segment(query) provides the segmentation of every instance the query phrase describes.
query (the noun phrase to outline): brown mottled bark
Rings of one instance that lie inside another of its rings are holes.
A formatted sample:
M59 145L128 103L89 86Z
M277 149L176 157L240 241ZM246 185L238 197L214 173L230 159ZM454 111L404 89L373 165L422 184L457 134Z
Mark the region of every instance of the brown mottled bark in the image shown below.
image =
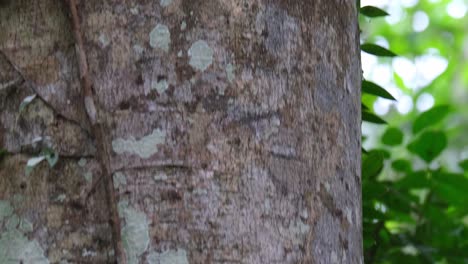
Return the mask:
M10 153L0 162L0 247L9 248L0 255L16 263L114 263L117 256L127 255L119 262L138 263L362 263L360 173L360 72L356 1L229 0L77 1L76 17L71 16L66 2L51 0L0 1L0 145ZM24 173L26 162L48 145L61 154L58 163L51 169L45 161L36 166L29 176ZM92 96L97 112L96 123L85 109L81 86L94 88ZM38 96L19 113L19 104L32 93ZM85 204L81 203L83 195L89 192L95 182L99 182ZM87 60L87 81L83 79L83 58ZM117 229L113 231L110 222L120 222ZM76 37L77 24L82 40ZM112 174L103 181L96 180Z

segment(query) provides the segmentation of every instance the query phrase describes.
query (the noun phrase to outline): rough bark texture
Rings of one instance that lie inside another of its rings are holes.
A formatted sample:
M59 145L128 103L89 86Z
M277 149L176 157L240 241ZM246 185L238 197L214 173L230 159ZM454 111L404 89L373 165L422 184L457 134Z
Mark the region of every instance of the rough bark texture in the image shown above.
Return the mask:
M84 206L80 201L102 174L100 143L112 151L108 157L119 210L122 240L128 263L361 263L360 126L360 72L356 7L354 0L228 0L78 1L78 11L90 77L99 114L102 118L105 139L97 141L85 110L80 88L79 64L67 4L54 0L0 0L0 144L10 153L0 162L0 259L13 263L112 263L115 258L105 184L98 183ZM28 176L24 173L27 160L37 156L44 146L53 147L61 156L52 169L44 160ZM34 93L38 96L20 112L19 107L24 98Z

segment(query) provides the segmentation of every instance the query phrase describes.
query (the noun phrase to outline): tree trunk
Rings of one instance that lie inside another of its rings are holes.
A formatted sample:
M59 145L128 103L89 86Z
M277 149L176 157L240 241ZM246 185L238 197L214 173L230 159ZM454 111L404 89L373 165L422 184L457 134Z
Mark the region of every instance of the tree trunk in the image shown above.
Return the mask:
M75 15L68 1L46 0L2 0L0 4L0 143L9 152L0 163L0 263L114 263L253 263L362 263L360 168L360 82L359 42L355 1L326 0L230 0L78 1ZM43 155L49 147L60 155L54 167L45 160L25 171L29 159ZM96 107L94 121L89 101ZM87 81L93 92L86 94ZM32 101L24 99L36 93Z

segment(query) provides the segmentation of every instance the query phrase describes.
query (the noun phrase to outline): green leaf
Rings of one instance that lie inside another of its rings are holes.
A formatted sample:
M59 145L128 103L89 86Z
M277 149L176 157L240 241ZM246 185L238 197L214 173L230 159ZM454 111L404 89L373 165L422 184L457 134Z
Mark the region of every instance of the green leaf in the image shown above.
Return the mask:
M393 57L397 56L396 54L389 50L385 48L378 45L369 43L366 43L361 45L361 50L367 53L378 56L385 57Z
M468 171L468 159L464 159L466 160L461 161L458 163L461 168L465 171Z
M36 157L29 159L27 163L25 171L26 175L28 175L32 172L34 168L44 160L46 160L51 168L55 166L55 165L58 161L59 156L57 152L50 148L47 148L47 147L42 150L40 155Z
M399 188L410 189L416 189L429 188L431 187L431 183L427 177L427 172L423 171L419 171L417 172L411 173L402 178L395 183L395 186Z
M404 92L411 92L412 90L406 86L401 76L399 76L395 71L393 74L393 78L395 83L398 87L399 88Z
M382 153L378 152L372 152L372 153L367 154L362 163L362 178L365 179L371 179L376 177L381 171L383 167L384 163L384 156Z
M392 162L391 166L395 171L408 173L412 171L412 167L411 162L407 161L409 160L401 159L397 159Z
M441 198L450 203L456 205L460 206L466 209L466 205L468 204L468 197L467 193L468 187L468 179L464 175L460 174L448 173L442 172L434 173L434 179L436 183L434 189L434 190Z
M369 108L365 105L362 103L361 104L361 108L364 110L369 110Z
M381 9L374 6L365 6L361 8L360 9L360 13L365 16L370 17L377 17L388 16L389 14L385 11Z
M398 128L394 127L389 127L385 132L382 137L382 143L389 146L396 146L402 143L403 141L403 134Z
M0 161L2 161L4 157L8 154L8 151L5 149L1 148L0 151Z
M388 194L383 196L382 202L388 207L389 211L396 211L402 213L407 213L411 212L411 204L416 202L417 203L418 202L417 198L404 191L398 189L393 186L389 185L392 184L388 182L386 183L390 186L387 186L388 192Z
M379 124L387 124L385 120L382 119L376 115L367 111L362 111L362 120L365 121L372 123Z
M50 148L44 148L42 151L43 156L45 157L49 164L49 165L51 168L55 166L55 165L58 161L59 156L58 153L54 150Z
M440 121L449 113L450 109L448 105L440 105L434 107L427 111L422 113L414 122L412 131L415 134L419 132L425 128L435 124Z
M384 183L374 180L366 180L368 181L363 181L362 188L362 190L363 200L368 201L377 200L381 200L385 194L386 195L388 192L388 185L387 187Z
M26 175L29 175L35 167L43 161L47 157L43 156L37 156L39 157L35 157L28 160L27 163L25 171Z
M383 155L384 159L389 159L391 156L389 152L387 150L383 149L374 149L367 152L371 154L376 153L381 153L379 154Z
M396 101L396 99L382 87L374 83L369 81L363 80L362 83L362 92L369 94L375 95L383 98Z
M420 157L428 163L429 163L433 160L444 150L447 145L447 139L445 133L437 131L426 131L420 136L415 140L408 145L408 150L413 153Z
M33 94L33 95L28 96L24 98L20 105L19 110L19 112L22 112L26 107L28 105L36 98L37 94Z
M364 202L363 205L363 213L364 211L363 217L366 219L372 220L376 219L381 220L386 220L386 215L379 211L374 208L372 203L368 203L370 204L366 206ZM365 200L366 199L370 198L370 196L362 194L365 196Z

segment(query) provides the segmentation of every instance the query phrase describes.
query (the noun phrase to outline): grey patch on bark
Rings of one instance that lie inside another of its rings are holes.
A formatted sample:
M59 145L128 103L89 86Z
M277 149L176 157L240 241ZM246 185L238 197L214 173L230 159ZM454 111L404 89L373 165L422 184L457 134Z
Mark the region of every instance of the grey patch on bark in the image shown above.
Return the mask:
M255 28L258 35L266 35L265 46L268 52L283 59L282 64L289 68L291 67L291 55L293 55L298 46L300 39L299 35L300 33L300 29L298 25L300 22L296 19L289 16L285 10L275 8L271 6L267 6L265 10L261 10L257 14L255 22Z

